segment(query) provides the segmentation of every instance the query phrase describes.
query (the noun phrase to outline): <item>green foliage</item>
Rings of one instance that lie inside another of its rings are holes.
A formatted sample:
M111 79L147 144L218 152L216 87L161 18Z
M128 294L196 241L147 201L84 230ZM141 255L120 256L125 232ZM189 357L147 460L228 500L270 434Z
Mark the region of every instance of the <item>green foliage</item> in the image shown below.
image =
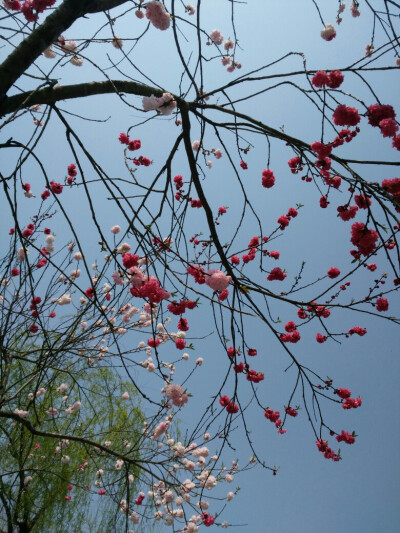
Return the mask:
M137 468L128 469L125 464L120 471L115 468L116 457L72 439L68 442L48 436L35 435L24 425L13 420L1 418L0 423L0 525L1 529L15 531L49 532L114 531L120 516L110 520L117 512L117 503L123 498L128 474L138 474ZM140 409L138 394L132 383L124 381L117 371L106 368L86 366L66 380L64 373L47 368L46 379L34 380L24 387L22 397L16 396L9 406L29 409L29 420L36 430L43 432L90 439L100 444L109 441L111 450L138 460L140 456L139 446L144 417ZM30 376L36 376L35 365L15 359L9 378L15 385L30 381ZM65 408L79 399L82 404L81 410L65 415ZM66 393L58 393L57 388L64 382L68 387ZM46 384L46 392L37 398L36 392ZM121 396L124 391L129 392L129 400L122 400ZM57 409L59 414L55 416L48 415L50 409ZM96 494L100 488L106 490L106 496ZM104 475L96 477L96 471L103 469ZM108 521L112 527L103 528ZM29 392L31 400L25 400ZM132 483L129 490L135 490Z

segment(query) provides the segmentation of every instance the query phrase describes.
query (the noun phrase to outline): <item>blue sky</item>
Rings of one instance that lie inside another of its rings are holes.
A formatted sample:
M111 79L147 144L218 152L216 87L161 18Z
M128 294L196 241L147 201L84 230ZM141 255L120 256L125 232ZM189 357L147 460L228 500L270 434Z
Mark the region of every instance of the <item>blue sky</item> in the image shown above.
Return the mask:
M398 331L386 320L335 309L328 324L336 333L357 325L368 328L368 335L319 345L315 341L316 325L311 324L302 330L302 341L292 349L300 361L323 377L330 376L338 387L347 387L363 398L362 408L346 412L336 404L324 403L324 412L335 430L356 431L358 438L353 446L342 445L343 460L338 463L326 460L317 451L304 408L296 419L289 420L286 435L279 435L253 403L244 413L257 454L270 466L280 466L277 477L259 467L239 475L230 490L240 485L241 491L218 519L233 524L238 532L306 533L322 530L333 533L343 528L362 533L397 532L399 525L399 478L396 466L399 432L397 411L399 391ZM364 56L364 46L370 42L372 18L365 3L361 2L361 17L354 19L346 9L335 39L327 44L320 36L322 25L312 2L286 0L271 2L258 1L235 5L237 33L241 50L236 51L243 70L227 74L218 60L204 64L205 90L213 90L248 71L271 62L290 52L304 52L308 68L330 70L348 66ZM274 189L260 191L260 171L267 166L268 153L265 142L248 134L254 146L246 158L250 169L241 175L256 211L261 214L266 233L273 230L277 218L298 203L304 204L297 219L270 247L281 252L281 260L273 265L287 268L286 289L305 260L304 281L323 275L333 265L344 272L352 270L349 237L350 225L336 218L336 199L326 211L319 208L319 190L290 173L286 161L295 154L283 143L272 139L270 167L277 177ZM70 123L78 131L86 146L112 178L128 178L117 135L143 119L143 115L110 96L101 96L59 105L63 109L92 118L108 120L101 123L70 117ZM196 349L187 365L193 365L196 357L204 357L204 363L187 386L192 394L189 420L183 409L180 426L185 432L217 391L227 370L227 359L215 333L215 325L211 310L206 303L189 315ZM292 86L284 85L238 105L239 110L308 143L321 139L321 117L303 94ZM265 380L258 387L262 404L281 410L287 404L296 376L292 371L284 372L290 362L275 337L255 319L245 319L246 339L258 347L257 369L265 372ZM123 64L124 72L139 80L144 80L134 69L135 64L164 89L178 94L182 68L173 43L172 31L161 32L152 27L131 54L133 65ZM204 187L214 211L221 205L230 207L218 228L222 243L230 240L241 209L240 190L225 155L205 171ZM148 183L162 164L179 131L171 119L155 119L133 130L131 136L142 139L142 153L153 159L153 166L137 170L138 179ZM353 142L340 148L337 155L354 159L397 160L389 140L383 138L362 119L360 134ZM61 180L67 166L72 160L61 125L54 116L37 151L44 158L49 174ZM121 56L109 43L89 46L85 63L81 70L68 64L58 71L63 84L105 78L95 66L108 67L107 53L114 62ZM63 196L64 205L77 226L88 257L99 259L98 239L86 221L87 203L82 194ZM228 2L220 1L202 3L202 26L208 31L218 27L226 37L233 37ZM367 74L382 103L398 106L398 72ZM95 184L93 191L94 203L105 229L124 222L102 188ZM241 426L232 435L234 450L224 450L227 464L237 458L242 465L252 454ZM389 267L381 258L375 275L362 269L351 280L351 296L363 295L374 279ZM131 14L116 21L114 32L122 38L136 37L145 23ZM346 73L343 91L354 94L368 105L376 102L366 86L353 74ZM105 18L100 14L75 24L65 37L75 39L90 36ZM358 165L357 169L368 182L396 176L391 167ZM265 74L302 70L302 57L294 55L268 69ZM207 230L202 210L191 211L186 230L188 235ZM255 219L249 212L239 230L238 242L244 243L258 231ZM335 23L337 2L319 1L325 23ZM28 136L31 123L28 116L10 127L8 136ZM294 310L277 302L272 313L284 322L294 319ZM255 82L229 92L235 99L268 85ZM189 57L194 35L188 27L181 36L183 53ZM173 165L173 173L189 173L182 148ZM238 389L244 406L252 395L244 378ZM210 147L220 147L211 129L207 129L204 144ZM57 236L69 238L61 219L53 223ZM389 296L391 316L399 313L397 293ZM41 180L35 165L27 166L33 186ZM239 161L232 137L223 134L237 165ZM376 63L394 65L395 59L391 52ZM304 89L311 89L303 75L294 80ZM127 101L141 108L141 98L128 95ZM350 96L340 95L340 102L357 106ZM7 212L2 211L2 227L9 225ZM117 80L122 76L111 69L106 73ZM250 265L247 272L258 276L256 265ZM291 405L301 404L301 396L296 394ZM232 377L223 393L233 391ZM111 37L108 27L97 36ZM200 134L193 122L193 140ZM186 369L178 369L176 377L186 375ZM88 162L84 162L88 177L92 174ZM137 378L147 387L147 376ZM148 338L136 334L134 342ZM342 187L343 204L348 191ZM148 390L158 390L153 382ZM378 28L376 41L382 38ZM49 60L39 60L46 67Z

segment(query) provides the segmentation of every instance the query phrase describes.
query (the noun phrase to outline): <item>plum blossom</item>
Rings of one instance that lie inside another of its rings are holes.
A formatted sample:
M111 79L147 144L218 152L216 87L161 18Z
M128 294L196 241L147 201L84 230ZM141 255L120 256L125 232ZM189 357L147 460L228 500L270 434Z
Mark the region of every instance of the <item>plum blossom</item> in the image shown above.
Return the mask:
M164 31L169 28L170 24L170 15L166 11L164 5L159 1L155 0L147 3L145 15L156 28Z
M112 40L111 42L113 47L117 49L121 49L123 46L123 40L119 37L115 35Z
M188 397L184 390L180 385L174 384L168 384L165 389L165 393L167 398L172 400L172 403L176 406L180 407L186 404L188 400Z
M167 115L171 114L176 107L176 101L171 93L165 92L161 97L157 97L153 95L148 97L144 96L142 100L143 109L146 111L157 111L163 115Z
M74 56L70 59L70 63L75 66L81 67L83 64L83 59L76 56Z
M223 43L224 39L224 38L220 31L215 29L210 32L210 38L213 43L217 45L221 45Z
M67 305L71 303L72 301L71 295L68 293L66 293L57 299L57 304L60 305Z
M331 24L327 24L323 30L321 32L321 36L324 40L329 41L336 37L336 32L334 26Z
M205 279L205 283L211 288L215 291L224 291L228 286L232 280L231 276L228 276L218 269L209 270Z
M56 52L52 49L51 45L50 47L44 50L43 53L44 56L49 59L54 59L56 56Z
M17 260L21 262L26 260L29 253L29 252L26 248L22 247L18 249L17 254Z

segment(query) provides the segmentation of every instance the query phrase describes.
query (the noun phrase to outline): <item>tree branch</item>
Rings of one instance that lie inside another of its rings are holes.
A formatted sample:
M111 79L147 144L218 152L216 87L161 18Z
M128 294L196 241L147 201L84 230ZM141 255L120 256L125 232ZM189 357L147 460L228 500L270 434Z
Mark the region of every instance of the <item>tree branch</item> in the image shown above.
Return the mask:
M0 105L0 116L12 113L23 107L39 104L52 104L58 101L103 94L122 93L133 94L139 96L162 96L163 92L159 89L149 86L131 81L117 80L110 80L101 82L91 82L79 84L63 86L62 85L34 91L29 91L10 97Z
M113 8L126 2L127 0L65 0L54 12L47 16L44 22L40 25L25 39L21 42L0 66L0 101L6 98L6 94L18 78L27 70L46 48L56 41L60 34L68 28L79 18L88 13L94 13Z

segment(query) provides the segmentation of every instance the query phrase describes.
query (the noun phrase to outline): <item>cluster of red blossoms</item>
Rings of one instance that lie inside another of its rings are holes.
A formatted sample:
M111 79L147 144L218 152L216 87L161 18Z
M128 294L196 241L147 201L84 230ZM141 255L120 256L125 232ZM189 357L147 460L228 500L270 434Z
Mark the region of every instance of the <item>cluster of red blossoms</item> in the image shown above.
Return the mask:
M364 328L357 326L355 326L348 331L348 335L351 335L356 334L360 336L364 336L367 332L368 331Z
M75 180L76 175L77 177L76 165L72 163L69 166L68 164L67 171L68 175L67 180L68 185L72 185L72 184Z
M291 207L288 211L286 215L283 215L278 218L277 222L280 226L280 230L282 230L282 231L289 225L291 218L296 218L298 214L298 212L295 208Z
M280 337L281 341L284 342L297 343L301 338L300 334L296 328L296 324L292 321L290 321L285 324L285 328L286 334L281 334Z
M49 188L53 193L58 195L62 193L63 189L63 185L59 183L52 181L50 181L50 187L46 185L46 188L41 195L42 200L45 200L50 197L50 193Z
M336 89L340 87L344 79L343 74L338 70L334 70L336 71L332 71L328 74L324 71L317 71L311 80L311 82L315 87L320 88L327 86L332 89Z
M134 151L140 149L141 147L141 141L137 139L133 140L130 140L129 136L123 133L120 133L119 138L120 143L123 144L127 145L127 146L130 151Z
M292 173L295 174L298 172L303 170L303 168L300 157L299 156L295 156L295 157L290 159L288 162L289 168L290 168Z
M137 150L141 148L141 141L138 139L132 140L124 133L120 133L119 138L120 143L127 145L129 151L133 151ZM149 158L143 156L139 156L141 157L131 159L136 166L146 166L146 167L150 166L151 162Z
M262 172L262 186L265 188L272 188L275 183L275 177L273 173L274 172L269 169L264 169Z
M176 175L173 180L175 184L175 188L179 191L183 186L183 177L180 175Z
M159 281L155 278L151 277L147 281L143 281L140 287L133 286L130 288L130 292L134 297L147 298L151 304L158 304L164 299L170 298L170 293L165 291L161 286Z
M393 196L398 200L400 200L400 178L394 178L392 179L387 179L383 180L381 185L383 189Z
M280 269L282 268L276 267L272 269L267 277L267 280L272 281L276 280L281 281L283 281L287 276L285 272Z
M201 517L203 524L207 527L209 527L213 525L214 523L214 517L204 511L203 512Z
M335 125L342 126L356 126L360 122L361 118L356 108L352 107L345 106L344 104L340 104L336 109L333 114L333 120Z
M143 166L147 167L150 166L151 162L152 161L148 158L143 156L138 157L140 158L133 158L132 161L136 166Z
M335 462L339 461L342 458L337 454L328 446L328 442L326 440L320 439L315 442L318 448L318 450L323 454L325 458L333 460Z
M254 369L250 369L249 365L242 362L233 365L234 371L237 373L241 373L245 372L247 381L250 381L254 383L258 383L264 380L264 373L258 372ZM240 356L240 352L232 346L227 349L227 356L231 359L236 355ZM253 357L257 355L257 350L253 348L249 348L247 351L248 356Z
M396 120L395 121L396 114L392 106L388 105L374 104L368 107L368 121L371 126L375 127L379 127L383 137L393 137L392 146L398 150L400 150L400 135L396 135L399 129L399 127Z
M349 410L347 409L357 408L362 405L362 400L359 396L359 398L351 398L351 391L345 388L335 389L334 393L340 397L340 398L345 401L341 404L343 408L344 409Z
M279 411L275 411L271 408L267 408L264 413L265 418L266 418L276 425L275 426L279 429L279 433L283 434L286 433L286 430L281 428L282 422L280 418L280 413Z
M167 305L168 311L177 316L182 315L186 310L187 309L191 310L195 308L197 304L196 303L195 301L191 300L182 300L178 303L175 299L170 303Z
M342 430L340 435L338 435L336 436L336 440L339 442L344 442L348 444L353 444L355 441L355 437L354 432L351 434L343 430Z
M38 14L43 12L49 7L53 6L56 0L26 0L22 3L18 0L4 0L4 4L7 9L14 11L20 11L24 16L27 21L32 23L37 21L38 17Z
M382 297L380 299L379 297L376 301L375 308L376 306L377 311L381 312L383 311L387 311L389 307L389 304L387 299Z
M231 414L236 414L239 410L239 405L235 404L233 400L230 400L228 396L225 395L220 397L219 402L221 406L226 408L227 412Z
M378 239L379 235L375 230L369 229L361 222L357 222L352 225L351 232L351 240L352 244L356 246L362 255L367 256L371 254L375 251L376 247L376 243Z
M194 279L196 283L200 284L200 285L205 283L204 269L202 267L190 266L187 269L187 273L191 275Z
M338 216L344 221L348 221L356 216L357 210L358 212L358 207L356 206L342 205L344 206L338 206L337 210L338 212Z

